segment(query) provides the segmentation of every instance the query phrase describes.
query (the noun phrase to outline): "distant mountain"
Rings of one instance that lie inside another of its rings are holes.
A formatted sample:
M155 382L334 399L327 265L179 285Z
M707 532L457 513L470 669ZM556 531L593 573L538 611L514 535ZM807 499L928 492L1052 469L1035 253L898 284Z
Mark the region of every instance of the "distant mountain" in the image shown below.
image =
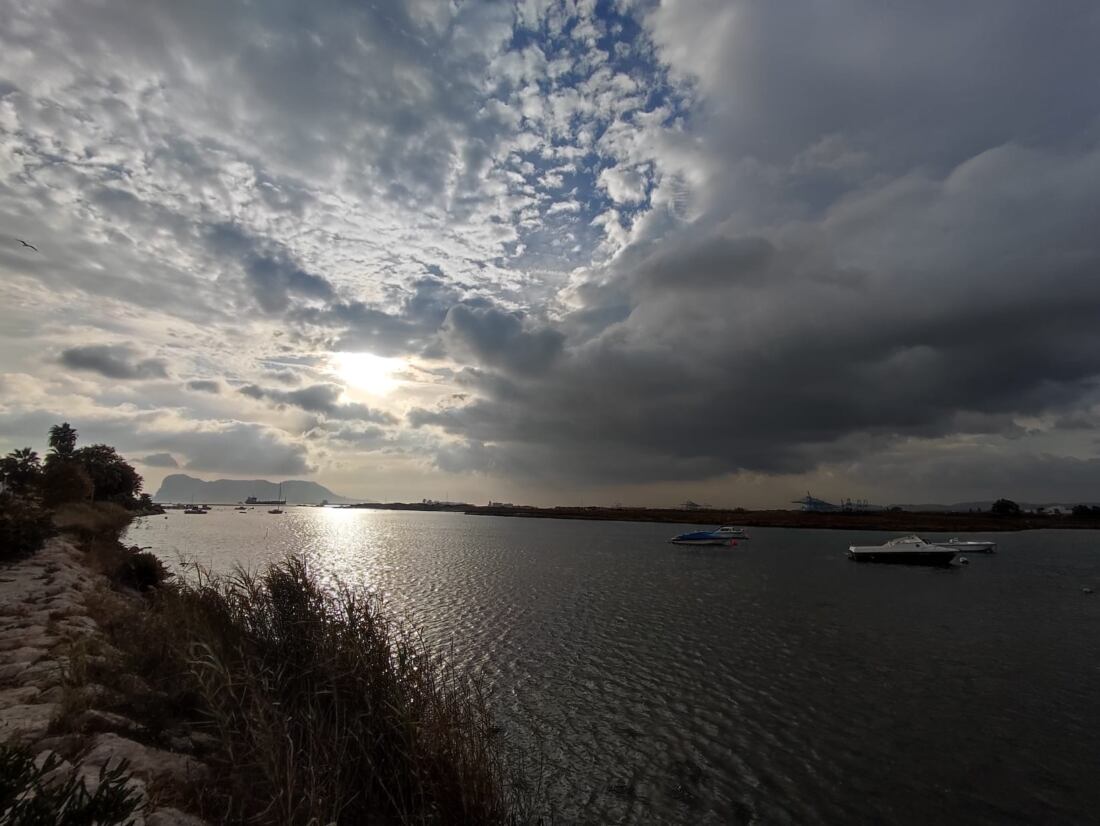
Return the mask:
M242 502L252 495L261 500L273 500L279 497L279 485L265 480L243 480L223 479L207 481L182 474L171 474L165 478L154 497L154 501L163 502L230 503ZM367 500L355 500L340 496L321 485L311 481L291 480L282 483L282 497L290 504L318 504L325 500L332 504L345 504Z

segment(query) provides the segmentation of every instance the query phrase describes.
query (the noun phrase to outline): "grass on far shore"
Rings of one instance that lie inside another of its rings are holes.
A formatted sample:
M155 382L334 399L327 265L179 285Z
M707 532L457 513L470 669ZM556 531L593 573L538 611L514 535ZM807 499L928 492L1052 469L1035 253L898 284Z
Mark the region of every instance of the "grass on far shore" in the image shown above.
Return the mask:
M139 598L117 592L100 593L90 607L114 650L116 661L98 667L86 679L104 684L120 698L114 710L134 716L150 737L165 742L184 731L203 744L196 754L211 770L202 786L189 790L191 807L212 822L290 826L334 824L503 824L540 822L535 810L540 793L525 781L492 722L479 684L430 653L420 638L393 622L373 595L344 587L324 587L301 559L287 558L257 576L241 571L221 578L198 573L187 583L162 583ZM101 535L84 543L109 576L126 569L128 551Z

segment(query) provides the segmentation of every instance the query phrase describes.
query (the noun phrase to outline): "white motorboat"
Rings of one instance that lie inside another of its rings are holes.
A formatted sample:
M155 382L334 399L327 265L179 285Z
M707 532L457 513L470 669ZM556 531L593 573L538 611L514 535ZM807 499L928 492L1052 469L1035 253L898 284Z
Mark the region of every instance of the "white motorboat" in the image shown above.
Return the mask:
M966 551L978 553L991 553L996 551L997 545L995 541L989 540L964 540L956 537L944 542L937 542L936 544L946 547L953 548L961 552Z
M743 528L728 526L723 526L715 530L690 532L678 535L669 540L672 544L691 545L736 545L738 540L745 540L749 538Z
M912 535L894 539L877 546L864 546L850 545L847 556L856 561L907 563L907 564L948 565L958 552L953 548L926 542L918 536Z

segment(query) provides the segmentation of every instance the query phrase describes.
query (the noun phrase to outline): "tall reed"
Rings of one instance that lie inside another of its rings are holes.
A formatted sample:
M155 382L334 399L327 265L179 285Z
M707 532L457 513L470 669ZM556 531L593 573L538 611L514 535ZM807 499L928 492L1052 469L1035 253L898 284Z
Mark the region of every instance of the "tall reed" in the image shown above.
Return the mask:
M131 647L129 662L151 685L185 699L179 706L215 745L202 758L214 769L201 801L204 815L219 822L296 825L384 823L421 824L500 824L532 821L531 808L519 792L527 787L515 776L491 720L479 682L460 673L388 617L377 598L351 588L323 586L302 560L290 557L257 576L241 571L227 577L198 576L186 584L163 587L146 610L140 631L119 622L112 636Z

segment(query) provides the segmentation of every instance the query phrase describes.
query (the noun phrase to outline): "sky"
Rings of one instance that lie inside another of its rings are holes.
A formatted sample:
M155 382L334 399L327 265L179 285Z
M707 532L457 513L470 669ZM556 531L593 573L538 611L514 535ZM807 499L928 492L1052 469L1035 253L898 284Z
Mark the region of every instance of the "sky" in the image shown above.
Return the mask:
M525 0L519 2L216 0L0 0L0 449L44 445L48 425L69 420L85 442L112 443L134 462L153 491L168 472L212 478L311 478L346 496L387 500L452 499L560 504L780 506L803 494L878 502L950 502L1006 496L1032 501L1100 501L1100 7L1094 0L885 3L880 0Z

